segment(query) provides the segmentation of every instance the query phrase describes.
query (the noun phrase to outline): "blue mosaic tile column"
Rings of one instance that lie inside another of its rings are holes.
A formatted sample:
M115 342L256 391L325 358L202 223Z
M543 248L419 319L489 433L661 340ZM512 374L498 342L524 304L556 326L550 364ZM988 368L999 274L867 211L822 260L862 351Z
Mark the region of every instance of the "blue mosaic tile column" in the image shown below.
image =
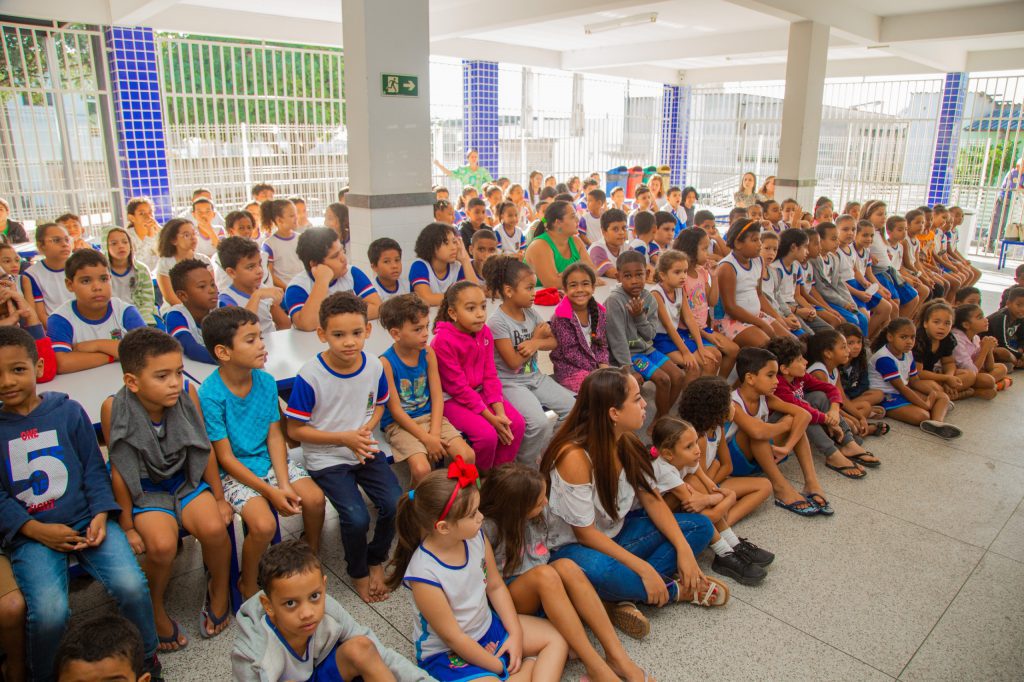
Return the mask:
M964 72L946 73L941 99L934 151L927 197L927 205L933 205L938 203L945 204L949 203L951 186L954 178L968 79L968 74Z
M499 173L498 102L498 63L493 61L473 60L463 60L464 105L464 117L463 121L464 133L464 154L471 149L477 150L479 155L478 165L489 170L492 177L497 178Z
M686 176L688 153L691 87L665 84L663 89L662 131L661 144L661 164L670 166L671 170L670 181L672 185L683 186L686 182Z
M154 202L156 220L161 223L172 218L169 173L163 124L155 38L152 28L106 27L105 37L111 74L111 83L118 137L118 159L126 199L138 196L147 196Z

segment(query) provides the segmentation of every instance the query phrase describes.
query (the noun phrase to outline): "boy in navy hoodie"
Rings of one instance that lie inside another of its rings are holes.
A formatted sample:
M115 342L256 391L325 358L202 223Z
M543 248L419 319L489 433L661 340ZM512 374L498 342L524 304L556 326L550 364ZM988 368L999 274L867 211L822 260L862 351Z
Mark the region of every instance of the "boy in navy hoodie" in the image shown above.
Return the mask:
M63 393L36 394L36 378L42 367L31 335L17 327L0 327L0 444L0 539L27 605L27 651L32 680L53 680L55 646L64 632L69 617L68 596L68 563L71 556L115 598L120 608L142 633L148 671L157 672L157 639L147 583L119 524L107 514L121 511L113 496L110 478L99 449L94 430L83 408Z

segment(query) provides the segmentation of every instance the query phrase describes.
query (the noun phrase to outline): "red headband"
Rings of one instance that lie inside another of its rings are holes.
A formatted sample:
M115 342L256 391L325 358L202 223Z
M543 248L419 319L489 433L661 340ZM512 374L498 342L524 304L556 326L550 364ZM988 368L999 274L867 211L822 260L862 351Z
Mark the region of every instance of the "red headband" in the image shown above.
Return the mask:
M445 519L450 511L460 491L461 490L473 484L479 485L479 476L478 471L474 464L465 462L459 454L448 467L447 478L455 480L456 484L452 494L439 517L437 523L439 523Z

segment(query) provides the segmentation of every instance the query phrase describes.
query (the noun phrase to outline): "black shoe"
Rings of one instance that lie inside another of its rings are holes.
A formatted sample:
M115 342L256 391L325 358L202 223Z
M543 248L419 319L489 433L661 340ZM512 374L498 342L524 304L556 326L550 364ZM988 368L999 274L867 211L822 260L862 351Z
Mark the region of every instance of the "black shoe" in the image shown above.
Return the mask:
M758 565L763 567L771 564L775 558L774 554L764 549L760 548L745 538L740 538L740 543L733 548L733 551L750 563Z
M739 556L734 551L722 556L716 556L711 565L712 571L732 578L742 584L750 586L756 585L763 581L767 573L762 567L747 561Z
M150 673L151 677L150 678L151 682L164 682L164 679L162 675L162 666L156 654L155 654L149 659L143 662L143 673Z

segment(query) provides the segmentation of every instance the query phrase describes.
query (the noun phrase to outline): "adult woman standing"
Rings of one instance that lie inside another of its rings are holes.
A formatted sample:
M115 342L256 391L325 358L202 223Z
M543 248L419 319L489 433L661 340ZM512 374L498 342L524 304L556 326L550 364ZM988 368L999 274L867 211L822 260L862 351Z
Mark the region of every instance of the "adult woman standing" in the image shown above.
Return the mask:
M454 170L450 170L435 159L434 165L438 167L446 176L455 178L461 182L463 186L471 185L479 189L485 184L493 182L493 179L488 170L478 165L479 155L476 149L470 149L467 154L467 165L458 168Z
M993 211L991 224L987 240L989 252L996 250L996 243L1003 238L1006 225L1011 215L1015 215L1013 208L1016 196L1024 196L1024 166L1024 157L1020 157L1017 162L1004 176L1000 186Z
M27 234L24 227L21 223L10 220L10 204L4 199L0 197L0 241L17 244L21 243L25 243L29 241Z
M561 274L571 263L582 262L594 267L585 247L578 235L578 217L571 203L564 201L554 201L545 211L543 222L538 226L533 240L527 249L525 259L537 275L538 286L548 288L561 288Z
M757 202L756 186L756 176L751 172L745 172L742 177L739 190L734 193L734 206L740 208L748 208Z
M768 176L763 184L757 193L757 201L762 202L775 199L775 176Z
M646 624L646 619L630 602L642 602L658 606L673 602L695 600L703 605L723 605L728 599L728 589L703 575L694 557L709 544L713 529L708 519L698 514L673 514L653 486L654 476L650 456L634 432L643 426L646 406L636 379L628 371L603 367L587 377L580 388L576 405L542 457L540 470L549 480L548 541L552 559L569 558L581 567L603 600L619 604L615 610L629 610L631 618ZM630 512L637 501L641 509Z
M651 192L653 200L655 204L655 210L663 210L668 203L667 196L667 189L664 185L664 180L660 174L653 174L649 179L647 185Z

